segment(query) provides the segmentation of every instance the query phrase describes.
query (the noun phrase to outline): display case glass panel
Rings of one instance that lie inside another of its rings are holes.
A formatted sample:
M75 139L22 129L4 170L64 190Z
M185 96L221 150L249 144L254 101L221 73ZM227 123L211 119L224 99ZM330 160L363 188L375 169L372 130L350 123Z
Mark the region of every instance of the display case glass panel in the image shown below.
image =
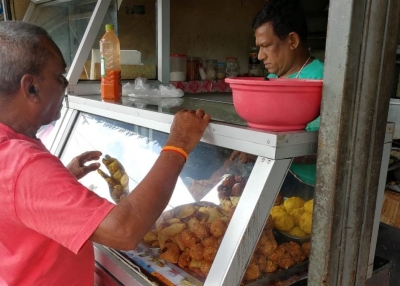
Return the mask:
M61 110L61 114L60 119L56 120L49 124L41 127L38 131L36 135L37 138L41 140L48 150L50 150L57 134L60 129L61 126L67 112L67 109L63 106Z
M78 0L58 1L59 0L42 3L36 5L28 21L44 28L50 35L60 49L67 64L67 69L70 67L81 43L88 24L97 4L97 0L86 0L82 1ZM117 22L117 11L115 1L111 1L111 3L103 21L103 26L108 23L114 23L116 32L118 31ZM81 77L85 79L90 77L90 63L91 55L89 55ZM99 30L93 48L99 49L99 41L105 32L104 28Z

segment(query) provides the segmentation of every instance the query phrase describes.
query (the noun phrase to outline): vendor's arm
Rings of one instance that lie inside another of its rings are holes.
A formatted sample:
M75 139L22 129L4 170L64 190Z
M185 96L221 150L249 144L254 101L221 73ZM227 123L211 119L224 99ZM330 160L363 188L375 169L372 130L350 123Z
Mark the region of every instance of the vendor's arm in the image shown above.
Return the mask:
M117 249L134 249L139 242L161 214L170 199L179 175L185 163L185 159L180 153L169 151L162 152L152 168L141 182L127 197L114 207L96 229L90 239L95 242ZM196 113L188 111L182 111L178 112L174 119L166 145L178 147L184 150L188 153L192 151L200 139L210 119L208 114L204 115L204 111L198 110Z

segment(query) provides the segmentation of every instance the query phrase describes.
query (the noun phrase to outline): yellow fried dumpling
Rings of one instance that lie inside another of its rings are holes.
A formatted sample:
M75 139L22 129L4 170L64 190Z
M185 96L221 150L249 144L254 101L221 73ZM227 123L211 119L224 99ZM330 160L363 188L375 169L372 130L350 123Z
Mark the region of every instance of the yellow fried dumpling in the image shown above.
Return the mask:
M298 237L303 237L307 235L299 226L296 226L292 228L288 233L291 235Z
M299 224L300 228L307 234L309 234L311 233L312 225L312 213L306 212L300 217Z
M285 199L283 205L288 213L293 209L300 208L304 206L305 201L302 199L298 197L292 197Z
M275 220L273 217L273 219L275 224L275 228L282 231L288 231L294 227L295 221L293 217L287 213L286 212L282 212L280 215L276 216Z
M283 206L279 205L277 206L273 206L270 212L270 214L273 219L278 216L279 216L283 213L286 213L286 209Z
M289 213L291 215L292 215L295 221L295 226L299 226L299 222L300 218L303 214L305 212L304 208L296 208L292 209Z
M314 203L313 199L312 199L308 201L304 204L304 208L306 212L311 213L313 212L313 201Z

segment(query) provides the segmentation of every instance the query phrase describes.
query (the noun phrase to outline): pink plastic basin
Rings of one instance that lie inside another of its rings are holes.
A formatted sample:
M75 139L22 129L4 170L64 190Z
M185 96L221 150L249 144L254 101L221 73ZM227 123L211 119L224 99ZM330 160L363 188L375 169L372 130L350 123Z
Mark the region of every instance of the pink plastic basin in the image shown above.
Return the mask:
M307 124L315 119L319 116L322 94L322 86L323 80L291 79L272 79L266 80L260 77L241 77L237 78L228 78L224 80L231 85L234 106L238 115L246 121L250 127L271 131L284 131L301 130L305 128Z

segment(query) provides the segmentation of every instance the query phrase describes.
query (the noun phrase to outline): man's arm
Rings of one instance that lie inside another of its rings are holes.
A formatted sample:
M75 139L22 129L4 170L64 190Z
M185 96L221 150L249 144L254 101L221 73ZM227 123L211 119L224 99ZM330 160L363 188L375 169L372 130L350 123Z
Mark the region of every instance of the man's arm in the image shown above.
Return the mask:
M117 249L134 249L147 232L159 217L169 201L175 187L176 182L185 162L185 158L177 152L163 151L149 172L141 182L127 197L114 207L97 228L89 239L93 241ZM170 133L166 145L181 148L189 153L193 150L201 138L210 120L210 116L201 110L181 111L177 113L172 124Z

